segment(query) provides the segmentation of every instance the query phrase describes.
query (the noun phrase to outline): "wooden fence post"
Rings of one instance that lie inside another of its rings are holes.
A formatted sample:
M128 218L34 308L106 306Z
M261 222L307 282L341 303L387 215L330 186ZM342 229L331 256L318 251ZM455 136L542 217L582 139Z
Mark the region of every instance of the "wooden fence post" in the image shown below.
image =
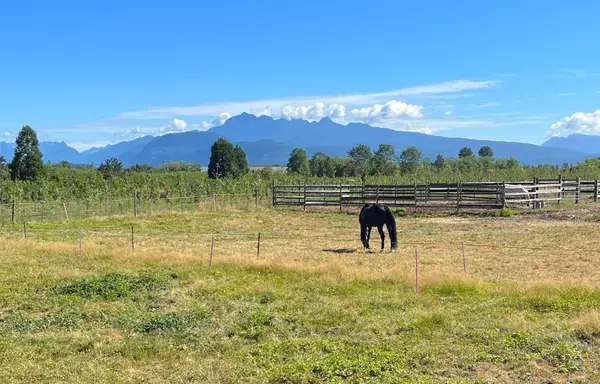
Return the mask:
M209 267L212 267L212 263L214 247L214 235L212 235L211 243L210 256L209 263Z
M414 200L414 205L417 206L417 184L415 181L413 184Z
M462 184L461 182L457 182L456 187L456 192L457 196L456 198L457 204L457 211L460 209L462 188Z
M83 231L81 230L79 230L79 253L80 259L83 259Z
M594 182L594 202L597 202L598 200L598 180L597 178Z
M258 189L259 188L255 187L255 208L258 208Z
M579 176L577 179L576 202L576 204L579 204L580 202L581 184L581 180Z
M26 224L24 221L23 226L23 231L24 237L26 240L27 236L27 231Z
M271 190L272 196L272 206L274 207L276 204L276 194L275 181L273 177L272 182L272 186Z
M418 248L414 251L416 251L415 256L415 264L416 268L415 277L415 288L417 295L419 292L419 257Z
M342 187L342 183L340 183L339 188L339 208L340 212L342 211L343 197Z
M305 212L306 210L307 197L306 194L306 181L304 181L303 196L303 208Z
M261 238L261 234L259 231L257 241L257 258L261 257L260 256L260 250Z
M503 180L502 184L501 197L502 209L506 208L506 184Z
M560 205L563 198L563 180L562 175L559 175L558 181L559 187L559 191L558 196L559 200L558 201L558 205Z

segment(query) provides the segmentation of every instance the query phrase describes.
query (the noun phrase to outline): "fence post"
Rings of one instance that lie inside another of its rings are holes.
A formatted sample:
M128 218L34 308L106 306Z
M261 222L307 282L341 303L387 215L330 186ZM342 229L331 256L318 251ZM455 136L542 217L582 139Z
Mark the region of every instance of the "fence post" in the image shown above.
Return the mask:
M274 207L276 204L276 194L275 181L273 177L272 182L272 192L271 190L272 196L272 206Z
M258 189L259 188L255 187L255 208L258 208Z
M26 224L24 221L23 226L23 230L25 240L27 237L27 231Z
M83 231L81 230L79 230L79 251L80 259L83 259Z
M577 179L576 202L576 204L579 204L580 202L581 184L581 180L579 176Z
M12 203L11 220L11 224L15 225L15 200L13 197Z
M306 198L307 200L306 191L306 181L304 181L303 198L303 208L305 212L306 210Z
M597 202L598 200L598 180L597 178L594 182L594 202Z
M212 267L212 263L214 247L214 235L212 235L211 243L210 256L209 263L209 267Z
M462 187L461 182L457 182L456 186L456 190L457 198L456 196L457 202L457 212L460 208L461 198L461 191Z
M506 184L503 180L502 184L501 197L502 209L506 208Z
M134 217L137 217L137 191L135 191L133 195L133 203Z
M419 292L419 256L418 249L417 247L415 254L415 264L416 268L415 277L415 288L417 295Z
M65 215L67 221L69 221L69 217L66 205L64 202L62 203Z
M340 183L339 188L339 207L340 213L342 210L343 193L342 190L342 183Z
M257 258L261 257L260 256L260 250L261 238L261 234L259 231L257 241Z
M413 184L414 200L414 205L417 206L417 184L415 181Z
M558 201L558 205L560 205L563 198L563 180L562 175L559 175L558 181L559 187L559 191L558 196L559 200Z

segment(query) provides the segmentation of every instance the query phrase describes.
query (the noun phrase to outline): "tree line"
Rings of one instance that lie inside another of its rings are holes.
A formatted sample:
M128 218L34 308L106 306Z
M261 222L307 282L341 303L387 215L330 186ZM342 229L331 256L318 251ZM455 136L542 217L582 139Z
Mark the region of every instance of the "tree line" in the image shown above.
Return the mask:
M317 152L309 159L306 152L303 148L296 148L291 152L287 165L287 172L320 177L345 177L392 176L398 173L403 174L414 174L423 168L432 169L441 172L448 168L467 171L475 168L492 169L511 169L519 167L518 159L512 157L508 159L494 159L493 149L489 146L483 146L479 149L477 158L471 148L465 146L459 150L457 158L445 158L439 153L434 161L423 157L422 153L417 147L409 146L397 155L393 146L388 144L380 144L374 152L368 145L360 144L350 149L347 157L331 157L321 152Z

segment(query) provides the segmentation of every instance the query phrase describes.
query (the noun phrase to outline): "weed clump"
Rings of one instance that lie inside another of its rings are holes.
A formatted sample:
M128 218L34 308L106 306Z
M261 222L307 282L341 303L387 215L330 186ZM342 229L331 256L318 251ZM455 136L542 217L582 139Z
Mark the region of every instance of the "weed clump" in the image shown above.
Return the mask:
M109 274L102 276L96 276L86 277L71 283L59 286L55 288L55 292L62 295L67 295L76 296L87 299L98 299L112 301L136 297L157 291L165 288L168 284L170 278L176 278L176 275L169 275L158 273L154 273L138 276L131 276L119 274Z

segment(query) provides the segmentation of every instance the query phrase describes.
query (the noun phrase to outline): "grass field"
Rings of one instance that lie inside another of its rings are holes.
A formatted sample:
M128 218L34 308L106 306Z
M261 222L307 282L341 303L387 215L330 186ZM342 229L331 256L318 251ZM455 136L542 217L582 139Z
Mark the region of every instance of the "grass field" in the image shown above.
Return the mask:
M29 226L26 240L21 228L2 227L0 242L0 382L149 382L230 382L315 383L319 382L450 383L600 383L600 293L598 219L596 208L588 207L501 218L463 215L397 215L400 251L368 252L361 248L357 214L259 209L193 213L165 213L135 218L123 217ZM415 249L419 250L420 293L415 293ZM215 233L213 265L208 267L212 233ZM83 260L79 256L79 228L83 231ZM370 242L376 250L380 244L376 230ZM462 242L465 246L467 273L463 273ZM260 258L257 254L257 232L261 233ZM131 248L131 227L134 231L135 252Z

